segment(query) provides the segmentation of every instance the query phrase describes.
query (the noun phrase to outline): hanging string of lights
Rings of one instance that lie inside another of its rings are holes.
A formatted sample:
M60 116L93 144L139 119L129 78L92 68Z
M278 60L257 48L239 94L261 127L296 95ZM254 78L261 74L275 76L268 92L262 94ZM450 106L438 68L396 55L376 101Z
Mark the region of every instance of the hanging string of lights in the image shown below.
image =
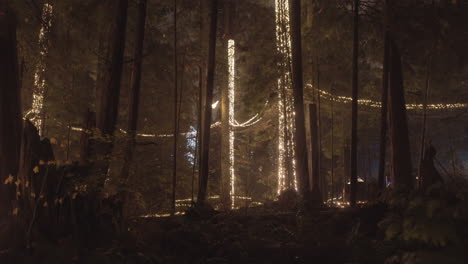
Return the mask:
M428 104L427 109L430 110L442 110L468 109L468 103L452 103L448 104L438 103ZM332 100L339 103L351 103L352 99L351 97L341 96L335 95L323 90L313 88L320 94L321 98L328 100ZM230 124L232 127L239 128L245 128L253 126L262 120L261 114L258 113L244 123L238 123L236 120ZM381 102L368 99L358 99L358 104L365 106L376 108L381 108ZM23 119L32 121L33 123L38 120L38 116L35 114L34 109L30 109L23 117ZM173 137L173 134L156 134L138 133L137 137ZM412 104L406 104L406 110L423 110L423 104ZM189 132L179 133L183 136L196 136L196 131L193 132ZM80 132L84 130L82 127L72 126L70 130ZM221 124L219 121L212 124L211 128L219 127ZM56 120L50 120L62 126L68 126ZM127 133L124 129L119 129L123 134ZM268 105L268 101L266 101L264 109ZM307 84L308 88L313 86L311 84ZM280 100L278 104L282 104Z
M277 50L283 59L277 64L282 73L278 81L278 119L279 123L278 150L278 195L289 186L286 180L288 160L291 164L294 187L297 191L297 178L295 174L294 145L294 123L287 120L294 120L293 101L291 91L290 63L291 59L290 49L291 45L289 19L289 0L275 0L276 24L276 34ZM46 84L44 76L46 69L45 59L49 48L48 37L52 24L53 6L45 2L42 12L42 25L39 34L39 41L40 53L34 76L34 86L32 108L25 114L24 119L29 118L38 129L41 136L43 132L43 107ZM233 147L231 149L231 141L234 142L234 133L233 128L244 128L253 126L263 120L259 112L243 123L239 123L234 117L234 88L229 95L232 99L229 106L230 116L229 120L230 126L230 156L232 156L230 174L231 172L231 191L234 195L234 169L233 165L234 161ZM340 103L351 103L352 97L334 95L326 91L315 88L310 84L306 85L318 91L321 98ZM447 104L437 103L427 105L427 110L458 109L468 108L468 103L457 103ZM234 67L235 43L233 39L228 42L230 70L234 74ZM368 99L359 99L357 104L374 108L381 108L381 102ZM154 134L140 133L136 136L150 138L171 138L173 134ZM423 104L406 104L406 110L420 110L424 108ZM229 75L229 85L233 87L235 75ZM180 133L185 136L195 136L197 131ZM71 131L83 131L83 128L72 126ZM220 126L220 122L216 122L211 125L212 129ZM213 109L218 106L219 101L212 104ZM120 131L124 134L128 133L120 128ZM269 104L267 100L265 107Z
M341 96L335 95L323 90L314 87L310 84L305 85L312 88L318 92L322 98L328 100L332 100L339 103L352 103L352 97ZM446 104L439 103L435 104L428 104L427 107L428 110L454 109L459 109L468 108L468 103L456 103ZM368 99L358 99L358 104L361 105L370 107L375 108L381 108L381 102ZM424 110L424 104L415 104L411 103L406 105L406 110Z
M41 136L43 132L44 121L43 114L44 96L46 87L45 76L46 68L46 64L45 60L48 53L49 46L48 37L52 25L52 21L53 9L52 5L45 3L43 6L42 15L41 19L42 23L39 34L39 50L40 48L38 63L35 70L34 77L34 84L32 104L32 108L31 112L37 117L31 122L36 126Z

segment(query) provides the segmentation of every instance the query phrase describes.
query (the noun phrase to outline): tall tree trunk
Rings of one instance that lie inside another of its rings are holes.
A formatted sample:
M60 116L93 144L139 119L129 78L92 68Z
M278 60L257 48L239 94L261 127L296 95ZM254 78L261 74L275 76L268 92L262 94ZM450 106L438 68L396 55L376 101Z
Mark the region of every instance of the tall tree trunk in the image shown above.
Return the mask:
M334 179L334 165L335 161L334 156L334 101L332 97L331 102L331 202L332 206L334 205L335 191L334 184L335 186ZM332 84L331 91L331 95L334 92L333 87L334 84Z
M143 52L145 32L147 0L138 0L138 14L135 35L135 45L133 54L134 58L132 68L132 72L130 92L129 103L129 108L127 126L127 140L124 152L124 162L120 178L128 184L130 177L130 167L132 163L135 149L136 134L138 122L140 97L141 81L142 70ZM125 204L124 205L124 219L127 214ZM128 194L126 192L124 202L127 202L127 198Z
M212 103L214 83L215 67L216 43L216 36L218 12L218 0L211 0L210 13L210 19L211 17L210 26L209 37L208 54L207 73L205 97L203 108L204 108L203 117L203 124L201 142L201 151L199 177L199 188L198 192L197 205L202 206L206 203L206 199L209 171L209 156L210 134L210 130L212 115Z
M321 191L320 177L319 168L319 151L318 128L318 123L317 104L308 104L309 119L310 131L311 157L311 169L310 167L311 173L311 201L314 206L321 205L323 203Z
M14 184L3 184L10 175L17 176L20 150L22 122L18 71L16 31L16 18L10 10L0 7L0 249L10 246L9 241L13 236L9 218L12 213L12 201L14 198Z
M229 115L229 91L228 78L226 78L227 72L223 73L223 84L221 87L221 147L220 156L221 179L220 190L221 204L225 210L230 208L231 204L229 192L230 190L230 169L230 153L229 149L230 145L229 132L230 132ZM223 61L225 57L227 62L228 58L228 39L223 39L223 48L222 52L223 56Z
M393 40L390 40L390 59L389 92L388 96L389 112L390 157L392 166L391 173L393 186L397 189L412 189L414 185L414 181L412 176L411 157L407 120L405 104L403 81L401 58L397 47Z
M437 33L439 32L439 28L436 26L433 30L434 34L434 38L432 48L429 55L426 67L425 89L424 93L423 112L423 121L421 135L419 159L418 170L418 187L421 187L422 178L423 176L421 172L423 165L426 142L427 117L427 107L429 94L430 84L430 78L432 70L433 63L435 50L437 46ZM435 20L433 25L438 25L438 20L439 16L436 5L433 1L434 18Z
M229 91L229 65L226 71L222 73L223 79L221 89L221 149L220 153L221 155L220 159L221 163L221 175L220 194L222 206L225 210L231 208L230 185L230 137L229 108L230 104ZM231 23L232 19L231 12L232 5L230 1L224 1L223 7L224 19L224 33L222 57L228 66L229 64L229 41L232 37Z
M173 44L174 50L174 103L173 107L174 115L173 149L173 157L172 180L172 185L171 214L175 214L176 208L176 197L177 175L177 150L179 129L178 122L179 117L178 112L178 61L177 38L177 0L174 0L174 15L173 13L174 21L174 40Z
M287 89L289 89L284 85L283 85L280 92L282 93L283 104L284 122L284 139L285 153L284 157L285 169L285 179L284 181L285 189L294 189L295 187L293 183L294 179L294 174L293 161L295 157L293 157L293 150L290 146L290 142L292 142L294 128L294 124L290 125L289 122L294 122L291 120L289 120L288 116L291 110L288 111L288 105L293 104L290 100L290 94Z
M192 175L191 197L191 201L192 205L194 204L195 182L195 173L196 163L200 163L199 162L201 155L200 146L201 140L202 118L203 95L203 70L201 66L199 66L198 71L199 75L198 84L198 94L197 117L196 140L196 146L194 154L194 159Z
M95 169L100 178L100 185L102 185L104 179L107 174L108 166L108 156L112 153L113 145L113 135L116 128L119 102L121 80L122 76L123 62L126 34L127 11L128 7L128 0L108 0L103 6L103 8L108 8L112 14L110 25L107 51L100 76L101 80L98 80L98 85L97 90L98 94L97 98L98 102L96 117L96 126L104 138L104 140L95 141L95 158L104 160L95 163Z
M200 53L198 69L199 71L199 87L198 96L197 131L196 160L193 161L198 163L194 164L194 168L192 180L192 206L195 205L195 166L199 167L198 168L198 175L197 173L198 181L198 189L200 185L201 159L202 154L201 145L203 131L204 117L204 111L203 107L205 99L205 89L204 89L206 81L206 61L204 60L205 56L206 45L206 41L209 37L206 29L209 22L209 17L207 14L209 9L208 4L208 0L199 0L199 49ZM199 191L197 188L197 196Z
M355 207L357 198L357 146L358 140L357 136L358 114L358 70L359 36L359 8L360 0L354 0L354 16L353 29L354 33L353 42L353 59L352 94L352 114L351 121L352 119L351 132L351 167L350 178L351 182L350 191L350 203L351 207Z
M387 148L387 127L388 117L387 113L388 105L388 69L389 43L389 39L388 32L385 33L384 56L383 70L382 83L382 106L380 114L380 137L379 166L378 185L380 190L385 189L385 171Z
M428 59L426 73L425 90L424 94L423 111L423 121L421 130L420 151L419 155L418 174L418 185L420 188L423 175L422 174L422 168L423 164L424 156L426 142L426 138L427 116L427 108L429 91L430 79L430 75L432 63L432 53Z
M321 96L320 92L317 92L317 122L318 130L317 134L318 142L318 162L317 166L318 174L320 185L322 200L327 200L326 176L325 174L322 174L322 156L323 158L322 151L322 119L321 121L322 113L321 111L322 107L321 100ZM321 91L320 73L320 69L319 56L316 56L316 70L317 74L316 79L317 90Z
M379 190L384 190L386 183L385 178L386 156L387 133L388 121L387 117L388 99L388 79L389 71L388 67L389 61L389 34L388 21L389 11L388 0L385 0L385 8L384 29L385 33L384 38L384 52L383 63L382 84L381 107L381 118L380 139L379 146L380 144L379 155L378 186Z
M302 57L301 11L301 0L291 0L291 38L292 60L292 78L295 118L295 146L296 172L300 185L301 194L305 202L307 202L309 198L310 190L308 167L307 151L304 110L303 91L303 80Z

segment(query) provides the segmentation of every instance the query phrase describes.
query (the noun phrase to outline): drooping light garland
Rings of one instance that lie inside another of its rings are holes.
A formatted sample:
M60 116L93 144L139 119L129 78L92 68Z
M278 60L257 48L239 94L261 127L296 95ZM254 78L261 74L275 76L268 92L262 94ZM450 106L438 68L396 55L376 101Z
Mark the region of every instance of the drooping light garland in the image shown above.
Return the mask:
M327 100L332 100L339 103L352 103L352 98L350 97L334 95L326 91L315 88L310 84L307 84L307 87L310 87L314 89L319 93L321 97ZM435 104L428 104L427 107L428 110L454 109L459 109L468 108L468 103L462 103L444 104L439 103ZM358 104L361 105L370 107L375 108L381 108L381 102L368 99L358 99ZM406 110L424 110L424 105L422 104L406 104Z
M231 39L228 42L228 86L229 108L229 123L231 124L238 123L235 120L235 41ZM235 139L234 128L231 126L229 126L229 165L230 185L230 189L231 209L235 209L235 173L234 164L235 158L234 143ZM258 115L257 114L254 118Z
M276 28L276 39L277 51L281 57L278 63L278 67L280 71L280 77L278 80L278 165L278 183L277 192L278 196L284 189L293 188L297 191L297 177L295 168L294 151L294 112L293 107L294 103L292 95L292 84L290 68L291 62L291 43L290 28L289 5L289 0L275 0ZM292 176L293 186L290 186L290 181ZM287 170L288 167L292 169Z
M427 109L430 110L443 110L441 109L451 110L468 108L468 103L459 103L447 104L437 103L435 104L428 104ZM326 91L321 90L316 88L312 88L317 90L322 98L328 100L332 100L339 103L350 103L353 99L350 97L340 96L332 94ZM260 113L258 113L244 123L240 123L236 120L229 125L235 128L244 128L252 126L256 124L262 120L262 117L260 117ZM380 108L382 103L368 99L358 99L358 104L375 108ZM173 134L154 134L140 133L136 135L139 137L173 137ZM34 114L34 110L32 109L24 114L23 118L24 120L28 119L32 121L36 121L38 119L37 116L30 116ZM406 104L406 110L423 110L423 105L421 104ZM181 136L192 136L196 135L196 131L192 131L188 132L180 133ZM84 129L80 127L72 126L70 130L75 131L82 132ZM211 128L219 127L221 123L219 121L212 124ZM125 134L128 133L124 130L119 128L119 131ZM54 121L60 125L65 125L56 120ZM309 87L313 86L310 84L305 84ZM268 101L265 104L264 108L266 108ZM282 101L278 102L281 103Z
M48 53L49 46L48 37L52 24L53 6L47 3L43 4L42 17L41 16L42 23L41 28L39 34L39 40L38 42L40 51L39 54L39 59L36 68L34 76L34 88L33 93L32 108L31 112L35 117L32 121L38 130L40 135L44 134L43 133L43 128L44 122L43 111L44 97L46 85L45 79L46 65L45 59Z
M182 199L176 200L176 207L188 207L192 205L192 199L190 198L185 198L187 199ZM168 213L154 213L152 214L141 215L140 218L160 218L169 217L172 215ZM251 201L250 204L254 206L258 206L263 204L263 203L255 201L254 202L252 197L244 196L236 196L235 198L238 200ZM209 200L216 200L220 199L220 195L215 195L207 198ZM178 211L174 214L177 215L185 215L185 211Z

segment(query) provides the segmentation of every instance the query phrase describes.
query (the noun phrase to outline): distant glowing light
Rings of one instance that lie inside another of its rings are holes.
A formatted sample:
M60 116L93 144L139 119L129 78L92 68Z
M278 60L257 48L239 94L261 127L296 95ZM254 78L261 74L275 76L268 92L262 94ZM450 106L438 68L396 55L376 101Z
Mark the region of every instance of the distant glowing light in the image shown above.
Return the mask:
M148 214L140 216L140 218L162 218L169 217L172 215L168 213L151 213L153 214ZM190 198L186 198L184 199L180 199L176 200L176 206L179 207L187 207L192 205L192 199ZM250 201L251 201L250 204L256 206L262 205L264 203L253 201L253 197L243 196L235 196L235 199L239 200ZM207 197L208 200L216 200L220 199L220 195L215 195ZM185 215L185 211L179 211L175 213L176 216ZM238 209L238 207L236 207L232 209Z
M156 214L149 214L141 216L139 217L144 218L164 218L171 217L171 214L167 213L163 214L159 214L155 213ZM183 211L178 211L180 212L175 212L174 215L178 216L185 215L185 212Z
M362 183L366 182L363 180L365 179L360 178L359 179L358 177L357 182ZM349 185L352 183L349 181L346 183Z
M220 101L219 100L217 101L216 102L212 104L212 109L216 109L216 108L218 105Z
M41 136L43 132L43 124L44 120L43 113L44 97L46 86L45 78L46 66L45 59L48 53L49 46L48 37L52 25L52 21L53 9L52 5L45 3L43 6L41 21L42 19L42 25L39 34L39 58L34 75L34 84L32 106L31 114L34 114L34 119L31 120L38 130Z
M190 164L194 165L195 161L195 154L197 142L197 131L195 127L191 126L190 127L190 131L185 135L187 142L187 146L188 152L186 152L185 156L189 162Z

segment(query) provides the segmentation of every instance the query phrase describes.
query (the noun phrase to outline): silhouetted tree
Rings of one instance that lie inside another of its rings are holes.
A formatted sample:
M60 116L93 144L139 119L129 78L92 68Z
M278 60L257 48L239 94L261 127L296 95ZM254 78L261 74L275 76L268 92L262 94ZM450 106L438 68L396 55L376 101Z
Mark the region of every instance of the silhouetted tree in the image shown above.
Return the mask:
M197 201L197 205L202 206L205 204L206 200L207 188L209 172L209 154L210 132L212 113L212 103L214 83L215 67L216 43L216 36L218 13L217 15L218 7L218 0L210 0L210 21L209 34L208 53L207 74L206 81L205 98L203 101L203 112L201 138L201 151L199 175L199 187Z
M135 45L133 54L134 58L132 68L131 84L130 88L129 107L127 126L127 140L124 155L124 162L122 170L122 180L128 182L130 175L130 167L132 163L135 149L135 141L138 124L141 82L141 80L144 41L145 35L146 14L147 6L147 0L138 0L138 14L135 35Z
M177 175L177 150L179 131L179 117L178 104L179 106L178 99L178 52L177 48L178 44L177 33L177 0L174 0L173 14L174 22L174 32L173 30L174 37L173 41L174 53L174 93L173 114L174 118L173 123L174 121L173 140L173 157L172 180L172 188L171 213L174 214L176 209L176 197Z
M353 70L352 77L352 112L351 123L352 121L351 130L351 162L350 183L351 181L350 190L350 204L353 208L356 204L357 194L357 147L358 139L357 135L358 115L358 78L359 36L359 8L360 0L354 0L353 21L353 55L352 66Z
M378 182L378 186L380 190L384 189L386 184L385 179L386 153L387 135L388 121L387 117L388 99L388 79L389 71L388 73L389 51L389 18L388 20L389 14L389 5L388 7L389 1L387 0L385 2L384 29L384 45L383 68L382 77L381 114L380 139L379 143L380 147L379 152L379 161Z
M308 167L307 150L305 124L303 92L303 79L302 56L301 11L301 0L291 0L291 6L290 10L291 14L291 40L292 62L292 79L294 103L295 119L295 147L296 173L300 184L301 194L305 200L309 199L310 189Z
M411 155L409 139L407 119L404 92L401 59L399 51L394 41L390 39L390 57L389 68L390 72L389 77L389 87L388 102L390 149L391 167L392 185L397 189L412 189L414 185L414 181L412 176L411 159Z
M311 172L311 197L313 205L319 205L323 203L320 185L319 162L319 151L318 128L318 123L317 104L309 104L308 106L310 130L311 148L311 161L312 167L310 168Z
M17 176L21 139L21 131L22 123L20 97L18 72L16 30L16 18L12 11L8 9L4 6L0 6L0 250L11 245L9 240L13 238L10 218L12 214L12 201L14 198L14 184L4 184L6 179L11 176Z
M96 163L96 172L101 178L102 183L108 169L108 162L107 157L111 154L113 146L112 139L116 128L123 64L126 35L128 0L108 0L101 6L110 12L110 19L109 23L108 40L106 47L106 52L97 84L97 100L96 127L101 132L104 139L95 142L95 156L102 161Z

